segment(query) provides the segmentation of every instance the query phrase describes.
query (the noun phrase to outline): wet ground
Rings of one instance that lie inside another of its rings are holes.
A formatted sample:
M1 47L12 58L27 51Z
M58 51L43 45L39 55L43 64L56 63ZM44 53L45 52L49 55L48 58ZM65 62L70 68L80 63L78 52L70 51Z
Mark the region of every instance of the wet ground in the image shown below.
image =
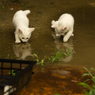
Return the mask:
M35 0L29 1L29 2L25 0L18 2L16 2L20 0L9 0L10 1L6 0L5 1L1 0L0 5L1 6L0 11L0 58L17 59L28 60L32 60L34 59L33 54L36 53L38 54L40 60L44 58L45 55L51 56L55 49L56 46L57 50L64 49L69 48L67 49L73 48L76 53L71 56L67 57L60 61L62 62L48 63L50 64L44 63L45 66L43 68L40 64L35 66L33 72L34 70L34 74L29 82L29 84L22 89L17 95L52 95L56 94L67 95L82 95L84 94L83 89L81 86L77 85L78 82L82 81L82 77L81 76L84 72L83 66L88 68L92 67L95 68L95 57L94 59L95 51L95 21L95 4L94 0L72 0L74 1L64 0ZM24 10L29 9L31 10L31 14L27 15L30 21L30 27L35 27L35 30L32 35L31 38L28 43L16 44L14 42L14 27L12 23L12 18L15 12L21 9ZM57 20L62 13L69 13L73 15L75 19L74 34L75 36L71 38L70 39L67 43L63 43L61 39L54 39L53 35L54 31L51 27L51 20Z

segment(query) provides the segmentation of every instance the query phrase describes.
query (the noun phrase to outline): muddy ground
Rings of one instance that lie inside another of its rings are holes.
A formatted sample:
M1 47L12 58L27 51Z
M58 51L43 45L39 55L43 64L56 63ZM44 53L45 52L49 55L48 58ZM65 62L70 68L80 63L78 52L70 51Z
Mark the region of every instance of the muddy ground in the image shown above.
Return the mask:
M33 1L27 0L1 0L0 3L0 58L15 59L29 60L33 60L34 59L32 55L32 54L37 53L39 57L40 60L43 59L45 55L51 56L52 52L53 54L56 46L57 50L69 48L67 49L73 48L76 53L69 57L64 58L61 62L54 63L50 63L48 64L44 63L45 66L43 67L40 65L36 65L34 68L34 74L31 78L28 85L23 88L17 95L52 95L56 94L67 95L84 95L83 89L82 86L77 85L77 83L82 81L82 77L81 76L84 72L83 66L88 68L92 67L95 68L95 57L94 59L95 51L95 21L95 4L94 0L72 0L74 1L66 0L31 0ZM31 38L28 43L15 44L14 33L15 29L12 23L12 18L15 12L19 10L25 10L27 9L31 10L31 14L28 15L28 16L30 23L30 27L35 27L35 30L32 35ZM74 33L75 36L70 38L70 39L67 43L63 43L61 39L54 39L52 35L54 31L51 27L51 21L53 20L57 20L62 13L69 13L73 15L75 20Z

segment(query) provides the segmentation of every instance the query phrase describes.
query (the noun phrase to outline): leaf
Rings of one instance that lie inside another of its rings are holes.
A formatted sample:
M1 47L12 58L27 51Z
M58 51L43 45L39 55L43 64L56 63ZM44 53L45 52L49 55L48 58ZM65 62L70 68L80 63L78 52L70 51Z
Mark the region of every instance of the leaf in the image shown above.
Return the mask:
M9 54L6 56L9 57Z
M81 76L88 76L89 74L90 73L85 73Z
M85 66L84 69L88 72L91 77L93 77L93 76Z
M15 76L15 73L12 73L13 76Z
M68 56L67 53L64 53L65 56Z
M34 54L35 57L38 58L37 54Z
M95 76L95 73L92 74Z
M95 84L93 84L93 88L95 88Z
M44 60L41 60L41 63L44 63Z
M68 49L66 47L66 52L68 52Z
M55 61L57 60L54 58L52 58L52 63Z
M50 57L49 56L45 56L45 58L50 59Z
M95 95L95 89L91 89L93 90L90 90L89 95Z
M88 79L83 82L86 82L90 80L92 79Z
M2 6L3 9L6 7Z
M95 84L95 77L93 77L92 80Z
M78 85L82 85L86 88L90 89L91 90L92 89L87 83L81 82L82 83L78 83Z
M94 71L95 71L95 69L91 68L90 69Z
M41 62L41 66L44 66L43 62L42 64Z
M88 95L90 94L88 92L84 90L85 94Z
M7 73L10 74L14 76L15 76L14 70L13 70L10 72Z

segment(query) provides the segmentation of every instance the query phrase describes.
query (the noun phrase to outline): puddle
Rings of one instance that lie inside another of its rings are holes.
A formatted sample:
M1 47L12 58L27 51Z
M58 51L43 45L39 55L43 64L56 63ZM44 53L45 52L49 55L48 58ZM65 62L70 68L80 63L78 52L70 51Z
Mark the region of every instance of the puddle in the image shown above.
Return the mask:
M23 95L23 93L26 93L26 95L34 95L33 93L32 92L38 93L36 95L52 95L58 93L63 95L63 91L67 95L72 95L69 93L83 93L83 91L80 86L77 86L77 81L79 82L80 80L76 80L76 78L79 78L83 72L83 68L81 67L95 67L95 63L94 65L95 60L94 56L95 54L94 50L95 50L95 22L95 4L94 0L83 0L85 1L75 0L71 1L67 0L47 0L49 1L44 0L39 2L36 0L34 0L30 3L26 3L26 1L24 0L22 1L18 4L22 6L21 7L16 4L18 3L7 3L12 6L5 9L0 9L0 23L1 21L0 28L0 58L16 59L27 60L33 60L34 58L33 54L36 53L38 54L40 60L44 58L47 54L47 56L52 56L52 52L53 54L56 46L57 50L64 49L64 50L72 48L77 53L75 53L71 56L66 57L56 63L52 63L46 64L48 63L43 64L45 65L44 67L40 66L40 64L34 67L35 74L32 77L30 82L27 86L23 88L21 92L16 95ZM14 41L14 27L11 21L14 14L18 9L29 9L31 10L31 14L27 15L30 21L30 28L31 26L35 27L35 30L32 35L28 43L15 44ZM55 38L54 35L54 31L51 27L51 23L52 19L57 20L61 14L66 13L64 12L70 13L74 16L75 20L74 33L75 36L70 38L70 39L67 43L63 43L61 38L59 39ZM65 80L64 77L68 77L68 79L72 77L72 80ZM74 72L67 69L70 69L75 70ZM0 5L1 5L5 4L6 2L4 3L0 3ZM22 3L26 5L23 8ZM75 83L75 86L72 86L73 82ZM16 5L16 7L11 5L14 4ZM47 94L47 91L52 92ZM63 87L64 84L67 88ZM74 87L77 87L79 88L74 89ZM14 8L11 11L10 8ZM66 93L65 91L64 89L66 89ZM58 81L58 83L55 82ZM79 77L78 75L79 72ZM72 75L73 74L74 74L76 75ZM66 86L65 84L66 81Z
M24 95L22 94L31 95L53 95L57 94L62 95L84 95L83 88L83 87L78 85L78 83L84 80L86 80L80 76L84 73L84 70L80 67L75 66L61 65L57 66L59 65L53 65L50 67L51 66L47 67L49 66L45 67L42 67L38 69L37 68L38 67L34 67L37 69L33 70L35 71L35 73L31 79L31 80L28 85L23 88L17 95Z

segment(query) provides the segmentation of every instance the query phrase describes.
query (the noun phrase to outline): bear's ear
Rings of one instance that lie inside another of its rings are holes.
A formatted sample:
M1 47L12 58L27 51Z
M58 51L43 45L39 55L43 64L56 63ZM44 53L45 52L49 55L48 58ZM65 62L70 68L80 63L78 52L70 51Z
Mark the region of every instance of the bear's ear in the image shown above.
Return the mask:
M36 28L29 28L29 32L33 32L35 29Z
M22 32L19 28L18 31L21 35L22 33Z

